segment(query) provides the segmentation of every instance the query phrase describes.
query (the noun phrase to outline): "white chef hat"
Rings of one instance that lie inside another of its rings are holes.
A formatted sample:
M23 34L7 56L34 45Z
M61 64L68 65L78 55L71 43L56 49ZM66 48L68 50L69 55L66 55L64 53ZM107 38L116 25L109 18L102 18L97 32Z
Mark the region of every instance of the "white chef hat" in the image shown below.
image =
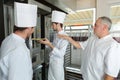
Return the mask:
M18 27L35 27L36 26L37 16L37 5L34 5L22 3L15 2L14 5L14 11L15 21L15 25Z
M54 22L63 23L66 15L65 13L58 11L52 11L52 22Z

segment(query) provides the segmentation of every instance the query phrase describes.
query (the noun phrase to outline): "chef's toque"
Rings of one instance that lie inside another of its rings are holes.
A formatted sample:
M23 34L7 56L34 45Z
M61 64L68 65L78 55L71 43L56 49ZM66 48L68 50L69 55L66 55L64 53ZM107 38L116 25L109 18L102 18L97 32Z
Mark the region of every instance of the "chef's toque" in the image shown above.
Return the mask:
M35 27L37 22L36 23L37 19L37 5L34 5L22 3L15 2L14 5L14 11L15 21L15 25L18 27Z
M52 22L62 23L63 24L66 14L62 12L58 11L52 11Z

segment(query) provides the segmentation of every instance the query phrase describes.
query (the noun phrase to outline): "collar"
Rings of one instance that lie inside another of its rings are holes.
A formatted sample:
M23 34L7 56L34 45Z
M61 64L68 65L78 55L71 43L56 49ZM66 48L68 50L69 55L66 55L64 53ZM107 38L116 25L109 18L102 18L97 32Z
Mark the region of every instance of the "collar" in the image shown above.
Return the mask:
M109 38L113 38L112 37L109 33L109 35L102 37L104 38L97 39L100 40L105 40Z
M64 33L64 30L62 30L57 33L57 34L61 34Z
M24 42L25 42L25 39L24 39L18 35L14 33L12 33L12 36L19 41Z

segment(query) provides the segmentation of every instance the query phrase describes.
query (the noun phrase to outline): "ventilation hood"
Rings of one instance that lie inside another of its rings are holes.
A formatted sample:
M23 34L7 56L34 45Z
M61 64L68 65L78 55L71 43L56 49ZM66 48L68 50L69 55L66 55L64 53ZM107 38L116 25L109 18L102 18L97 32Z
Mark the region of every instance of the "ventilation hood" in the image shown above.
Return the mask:
M33 0L28 0L28 3L32 4L37 5L39 9L38 8L38 13L42 14L43 15L47 15L51 13L51 8L37 1Z

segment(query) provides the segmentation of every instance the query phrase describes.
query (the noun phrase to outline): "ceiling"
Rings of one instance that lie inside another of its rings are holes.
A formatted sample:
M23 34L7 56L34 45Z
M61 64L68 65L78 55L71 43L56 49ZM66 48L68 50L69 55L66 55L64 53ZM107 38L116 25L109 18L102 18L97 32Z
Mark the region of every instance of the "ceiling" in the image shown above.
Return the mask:
M65 23L63 24L68 25L81 25L94 24L95 14L95 9L87 9L83 10L79 10L79 12L72 13L67 15L66 20L65 18ZM116 6L111 7L110 12L110 17L112 20L113 24L115 24L120 23L120 5Z
M67 12L66 8L71 8L69 9L75 10L76 6L76 1L78 0L46 0L44 1L48 2L53 5L61 9L66 12Z
M95 9L88 9L84 10L80 10L78 13L78 11L73 13L68 14L65 20L65 23L63 24L68 25L82 25L93 24L94 20L93 22L95 11Z
M95 12L96 0L43 0L55 6L68 13L69 13L66 18L65 21L64 25L83 25L94 24L95 20L95 14L96 16ZM111 7L110 17L112 20L113 24L115 24L119 22L120 22L120 4L119 6L115 6ZM40 1L42 0L37 0Z

